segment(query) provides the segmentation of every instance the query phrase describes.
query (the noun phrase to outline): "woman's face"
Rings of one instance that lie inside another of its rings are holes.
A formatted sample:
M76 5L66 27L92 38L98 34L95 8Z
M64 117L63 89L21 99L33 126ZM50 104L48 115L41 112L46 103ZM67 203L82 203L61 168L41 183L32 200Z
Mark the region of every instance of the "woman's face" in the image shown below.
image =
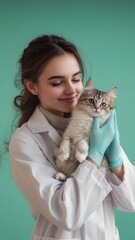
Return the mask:
M71 112L74 108L76 105L81 93L83 85L80 76L80 68L78 62L75 57L75 56L69 53L65 53L65 54L58 56L55 57L46 65L38 79L38 83L33 85L32 87L34 88L35 94L37 94L39 98L40 102L43 107L49 111L58 115L63 115L63 112Z

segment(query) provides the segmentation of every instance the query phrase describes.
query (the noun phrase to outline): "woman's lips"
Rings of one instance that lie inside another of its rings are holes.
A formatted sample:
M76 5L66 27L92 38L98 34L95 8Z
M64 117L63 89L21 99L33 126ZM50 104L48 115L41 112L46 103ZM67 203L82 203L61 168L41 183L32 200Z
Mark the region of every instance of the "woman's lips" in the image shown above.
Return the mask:
M75 101L76 99L76 95L75 97L67 98L59 99L62 101L66 102L67 103L71 103Z

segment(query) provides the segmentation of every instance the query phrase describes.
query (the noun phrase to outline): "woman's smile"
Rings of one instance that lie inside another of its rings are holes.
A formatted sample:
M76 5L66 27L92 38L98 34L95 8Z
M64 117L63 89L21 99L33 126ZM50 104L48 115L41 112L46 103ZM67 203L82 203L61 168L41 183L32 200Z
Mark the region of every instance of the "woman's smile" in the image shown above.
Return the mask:
M69 97L58 99L61 101L68 103L72 103L76 101L77 101L77 96L73 96L75 97Z

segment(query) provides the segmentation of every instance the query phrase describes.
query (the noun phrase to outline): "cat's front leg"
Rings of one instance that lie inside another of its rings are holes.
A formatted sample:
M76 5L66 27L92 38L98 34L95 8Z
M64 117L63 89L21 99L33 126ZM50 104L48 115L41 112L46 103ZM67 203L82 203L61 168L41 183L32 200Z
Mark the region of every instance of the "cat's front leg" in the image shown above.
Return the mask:
M64 137L61 143L58 153L57 159L56 162L58 160L63 162L68 160L68 159L70 155L70 138L68 137Z
M58 172L55 177L57 180L64 181L67 179L66 175L60 172Z
M81 163L82 162L86 159L88 152L88 150L89 146L87 141L83 139L81 140L78 142L77 141L76 147L76 151L75 156L77 160Z

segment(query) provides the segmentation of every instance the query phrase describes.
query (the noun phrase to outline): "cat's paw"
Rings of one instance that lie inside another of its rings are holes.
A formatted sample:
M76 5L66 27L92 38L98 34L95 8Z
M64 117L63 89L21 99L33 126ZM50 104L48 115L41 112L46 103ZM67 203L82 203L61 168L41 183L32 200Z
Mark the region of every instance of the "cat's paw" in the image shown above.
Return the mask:
M87 155L82 153L77 152L75 156L78 162L79 161L81 163L86 159Z
M58 172L55 177L57 180L64 181L67 179L66 175L60 172Z
M57 158L57 159L62 162L67 161L69 158L69 153L67 152L68 153L64 152L66 153L59 153L59 154Z
M76 151L75 156L77 160L81 163L86 159L88 151L89 146L88 145L87 141L84 139L83 139L79 141L76 147Z

